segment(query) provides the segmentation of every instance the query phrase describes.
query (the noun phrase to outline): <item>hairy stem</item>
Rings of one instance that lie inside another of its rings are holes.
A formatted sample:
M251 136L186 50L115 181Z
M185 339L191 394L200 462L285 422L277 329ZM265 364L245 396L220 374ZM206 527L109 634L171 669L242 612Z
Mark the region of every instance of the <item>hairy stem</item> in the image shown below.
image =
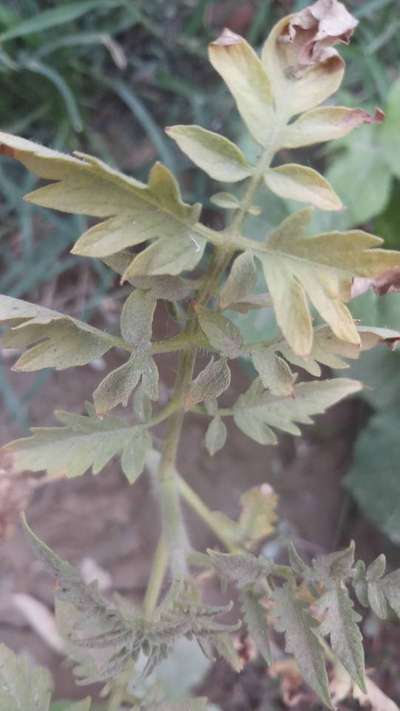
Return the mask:
M191 308L190 317L183 333L173 339L169 339L165 347L173 350L176 345L185 344L185 350L181 350L172 399L175 408L168 418L166 435L163 444L158 472L158 483L162 517L162 537L156 551L145 599L146 614L150 615L156 605L168 563L173 574L181 576L187 574L187 556L189 549L180 503L181 494L230 552L236 549L220 530L210 510L185 481L178 477L176 469L176 457L181 435L185 414L184 405L185 397L191 384L198 348L201 344L203 336L193 309ZM264 150L256 167L254 174L250 180L240 208L232 222L221 235L215 246L215 253L213 261L196 298L197 305L207 304L210 298L218 293L220 280L241 240L247 243L246 238L241 238L240 230L265 172L269 166L276 148L275 143L280 129L277 125L271 136L270 143Z

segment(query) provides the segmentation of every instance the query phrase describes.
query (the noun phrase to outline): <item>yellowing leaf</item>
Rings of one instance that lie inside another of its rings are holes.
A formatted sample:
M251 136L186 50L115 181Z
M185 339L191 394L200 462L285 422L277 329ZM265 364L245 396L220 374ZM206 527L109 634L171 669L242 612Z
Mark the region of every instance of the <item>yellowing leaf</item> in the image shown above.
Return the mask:
M248 548L253 548L260 540L265 538L274 532L277 519L276 507L277 509L278 499L272 487L268 484L261 484L263 485L253 487L245 492L241 497L241 512L238 524L240 528L243 541Z
M340 210L343 206L340 199L326 179L316 171L314 169L295 164L287 164L282 166L268 170L264 176L265 183L274 193L284 198L307 203L323 210Z
M294 386L293 397L277 397L266 391L260 379L256 379L245 393L239 396L233 410L233 415L236 425L248 436L261 444L276 444L277 440L272 428L287 432L293 435L301 434L300 430L296 423L303 424L312 424L311 416L323 413L326 409L344 398L357 392L362 388L361 383L354 380L337 378L320 382L301 383Z
M226 83L236 102L238 110L251 133L258 142L263 145L268 141L274 120L274 110L269 78L258 56L244 38L230 31L226 28L218 39L209 45L209 55L211 63Z
M229 275L220 292L220 305L222 309L226 308L237 302L241 302L251 295L255 290L257 279L257 273L253 254L248 252L244 252L235 259L231 268Z
M304 234L312 213L305 209L286 218L268 238L266 246L257 250L275 310L277 322L290 346L297 355L307 356L311 353L313 338L312 323L308 304L309 300L339 339L359 345L360 337L351 315L344 302L350 299L352 277L357 276L375 276L400 263L400 253L376 248L383 240L360 230L324 233L311 237Z
M277 108L277 112L287 118L317 106L334 93L340 85L344 72L344 62L332 45L338 42L349 42L357 22L347 11L342 3L332 0L328 2L320 0L297 13L287 16L277 23L267 39L262 52L262 62L270 79L273 94Z
M274 395L287 396L292 394L296 377L292 372L286 361L279 357L276 352L277 348L270 346L255 345L251 348L250 353L253 364L258 373L265 388L268 388Z
M380 123L384 118L383 113L377 110L374 116L363 110L332 106L313 109L301 115L297 120L286 127L281 136L281 148L296 148L341 138L363 124Z
M26 372L52 367L59 370L75 366L82 366L102 356L116 344L116 339L112 336L83 322L50 309L0 294L0 322L10 325L10 330L2 339L3 346L20 349L30 347L19 359L13 369Z
M200 260L205 242L204 237L197 235L197 261L194 260L192 237L196 234L194 226L199 217L200 205L186 205L182 200L178 185L174 177L166 167L159 163L155 164L150 173L148 186L111 168L101 161L84 154L73 157L56 152L24 139L0 132L0 151L15 158L42 178L56 181L29 194L26 198L29 202L63 211L110 218L89 229L76 243L72 252L86 256L101 257L114 254L128 247L159 238L167 241L172 238L182 243L181 252L186 246L190 252L192 264ZM154 273L167 273L168 266L164 264Z
M132 474L133 460L132 441L139 443L139 449L142 445L144 431L142 427L135 428L118 418L107 417L99 420L91 409L88 415L78 415L74 413L56 412L57 419L64 425L60 427L34 428L30 437L18 439L8 444L3 448L12 456L13 467L16 472L29 471L37 472L46 470L50 477L65 476L69 478L81 476L91 467L93 475L99 473L114 456L123 456L123 471L130 480ZM136 439L140 431L140 439ZM146 440L149 447L150 442Z
M195 125L176 125L166 129L167 134L174 139L183 152L198 166L211 177L216 180L224 182L236 182L242 180L250 175L252 171L252 167L248 162L240 149L233 143L225 137Z

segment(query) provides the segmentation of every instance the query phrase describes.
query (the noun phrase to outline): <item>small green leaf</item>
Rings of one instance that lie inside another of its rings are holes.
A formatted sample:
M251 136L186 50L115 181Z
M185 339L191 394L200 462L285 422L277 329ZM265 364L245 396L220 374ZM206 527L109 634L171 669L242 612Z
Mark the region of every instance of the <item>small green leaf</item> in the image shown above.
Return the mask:
M210 202L221 208L235 210L239 209L241 204L239 199L234 195L230 193L224 192L220 192L215 194L210 197Z
M192 383L185 402L186 408L189 409L194 405L203 401L217 398L229 387L231 379L231 373L229 368L225 359L221 359L215 360L212 358L206 367L200 372Z
M146 276L167 275L177 275L182 272L194 269L202 258L206 243L205 239L198 235L193 235L184 240L177 236L170 236L168 240L161 238L155 240L134 258L122 276L122 281L131 281L138 277Z
M158 399L158 373L157 366L147 350L136 350L125 363L109 373L101 382L93 393L93 397L97 415L103 415L120 404L127 406L128 401L133 391L140 382L143 382L146 393L152 400Z
M149 344L152 336L152 331L153 317L156 305L156 300L152 291L145 291L141 289L136 289L130 295L123 305L120 322L121 334L125 341L131 345L139 346Z
M240 149L233 143L225 137L195 125L190 126L178 125L166 129L167 134L176 141L181 150L198 166L212 178L222 182L234 182L242 180L252 174L252 167L248 162Z
M241 543L246 547L251 548L261 540L267 537L273 533L275 529L277 520L277 515L276 511L278 499L274 491L270 485L266 483L259 486L254 486L247 490L241 497L241 511L238 523L241 537Z
M49 673L45 668L33 666L26 657L17 655L1 643L0 648L0 711L48 711L50 705L52 690L52 681Z
M329 106L314 109L303 114L299 118L284 129L282 136L282 148L297 148L341 138L365 123L380 123L383 119L383 114L377 111L375 116L371 116L367 111L337 106Z
M220 576L235 584L240 588L244 588L250 585L254 585L264 579L273 572L273 565L261 557L257 557L250 553L232 554L226 554L215 551L209 549L207 552L211 559L213 565Z
M215 416L211 421L206 432L205 441L206 447L210 455L213 456L220 450L224 447L226 441L227 435L227 430L225 425L223 421L220 416Z
M282 166L268 170L264 175L265 183L270 190L279 196L288 199L308 203L322 210L339 210L343 208L340 198L336 194L327 180L315 170L311 168L296 164L287 164Z
M285 360L278 355L273 347L258 345L251 348L250 353L253 364L260 377L264 387L269 389L273 395L282 396L289 396L293 393L296 376L291 370Z
M290 584L274 589L272 596L274 603L273 613L274 625L279 632L285 633L286 645L286 651L293 654L305 680L317 694L328 708L333 708L330 697L327 675L325 665L325 660L322 646L316 632L318 626L316 621L310 614L305 604L298 597Z
M272 655L270 641L270 633L269 626L267 622L267 612L260 602L259 597L250 591L243 591L240 596L240 600L246 626L250 637L259 652L267 664L272 664Z
M196 311L199 321L200 327L207 337L212 347L225 356L229 358L237 358L240 354L242 343L242 339L239 329L228 319L218 312L210 310L201 306L197 306Z
M133 429L131 438L123 450L121 457L121 467L130 484L133 484L144 470L145 460L146 455L152 444L152 439L150 433L146 430L139 427Z
M228 277L221 290L220 295L220 305L223 310L231 305L244 300L252 294L256 288L257 274L254 257L250 252L245 252L235 258Z

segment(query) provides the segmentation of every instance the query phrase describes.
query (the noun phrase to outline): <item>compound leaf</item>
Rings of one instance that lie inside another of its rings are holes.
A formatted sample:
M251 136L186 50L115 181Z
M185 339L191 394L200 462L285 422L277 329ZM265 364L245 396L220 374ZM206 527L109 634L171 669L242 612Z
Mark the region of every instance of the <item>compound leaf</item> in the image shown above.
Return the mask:
M18 160L41 178L56 181L29 194L26 198L29 202L63 211L108 218L88 230L76 243L72 252L87 256L102 257L114 254L128 247L156 239L159 247L171 239L181 244L181 263L186 246L191 255L189 260L192 266L200 260L205 241L203 237L197 236L198 251L194 253L192 238L200 210L198 205L189 206L182 201L178 185L174 177L164 165L156 163L150 172L148 185L144 184L111 168L101 161L84 154L79 154L75 157L62 154L21 138L0 132L0 151ZM141 269L148 268L144 273L166 273L174 265L163 260L153 267L153 260L147 259L146 266L141 256ZM174 275L179 265L175 265Z
M323 413L329 407L346 397L359 391L362 386L358 381L341 378L319 382L301 383L294 387L293 397L277 397L266 391L260 379L255 379L249 389L239 397L234 407L233 414L236 425L248 436L261 444L276 444L277 440L276 436L271 428L275 428L294 435L300 435L300 430L295 423L304 424L312 424L311 416Z
M285 219L269 237L263 251L257 251L274 306L278 323L286 339L297 355L308 356L312 350L313 333L308 299L340 340L360 344L360 337L352 317L344 302L350 299L353 276L370 276L377 275L400 263L399 253L376 248L383 240L360 230L324 233L311 237L304 233L312 215L312 211L306 208Z
M52 691L52 681L49 673L45 668L33 666L26 657L16 655L4 645L0 643L0 711L37 711L49 711Z
M82 366L102 356L116 344L115 339L110 335L81 321L47 308L4 295L0 295L0 321L8 325L11 329L2 337L2 342L5 347L22 349L29 348L17 361L13 369L26 372L52 367L58 370L76 366Z
M250 175L252 171L252 167L248 162L240 149L233 143L225 137L195 125L188 126L184 125L177 125L166 129L167 134L174 139L183 152L199 167L215 180L226 182L236 182L242 180Z

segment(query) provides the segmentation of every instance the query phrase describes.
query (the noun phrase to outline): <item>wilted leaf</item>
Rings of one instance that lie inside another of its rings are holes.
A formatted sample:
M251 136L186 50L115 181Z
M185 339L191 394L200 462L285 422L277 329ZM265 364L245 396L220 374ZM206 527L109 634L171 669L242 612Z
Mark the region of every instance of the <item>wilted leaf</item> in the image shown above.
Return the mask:
M286 645L286 651L293 654L305 680L328 707L332 708L330 696L323 649L316 633L318 626L316 620L310 615L305 604L297 598L295 592L288 583L282 587L274 589L272 596L274 603L273 613L274 625L279 632L285 633Z
M265 390L260 379L254 380L248 391L240 396L235 404L233 414L236 425L248 436L261 444L276 444L277 440L276 436L271 428L275 428L294 435L300 435L300 430L295 423L304 424L312 424L311 416L323 413L329 407L346 397L357 392L361 389L361 384L357 381L346 379L337 378L320 382L301 383L295 386L293 397L277 397Z
M246 159L241 150L233 143L225 137L195 125L188 126L178 125L166 129L167 134L174 139L183 152L198 166L211 177L216 180L224 182L236 182L242 180L250 175L252 171L252 167Z
M132 392L141 381L146 393L153 400L158 399L158 370L154 361L147 350L137 349L125 363L109 373L104 378L93 393L93 397L97 414L103 415L120 404L126 406Z
M113 457L123 455L127 478L131 478L132 463L131 459L133 442L137 441L138 434L145 439L142 427L134 428L119 418L108 417L99 419L92 412L85 416L64 412L56 412L57 418L63 423L63 427L35 428L31 437L16 440L5 446L5 451L12 453L14 471L40 471L47 470L49 476L57 477L61 475L72 477L83 475L91 466L93 474L99 473Z
M362 690L366 692L365 679L365 668L362 636L358 626L361 617L354 609L352 601L345 586L340 583L330 585L326 591L316 604L316 609L323 617L319 630L320 634L324 636L329 635L333 651L350 675L353 680Z
M52 367L59 370L71 367L84 365L102 356L116 344L115 339L110 335L81 321L47 308L4 295L0 295L0 321L10 326L10 330L2 339L2 346L20 349L30 347L18 360L12 369L22 371L33 371L45 368Z
M152 291L145 291L141 289L136 289L130 295L125 302L122 309L120 318L121 334L125 341L131 345L139 346L149 344L152 336L152 331L153 317L156 304L156 300Z
M194 226L198 219L200 209L198 205L190 206L182 201L178 185L174 177L166 167L159 163L155 164L150 173L148 186L120 173L93 157L81 154L77 157L71 157L9 134L0 133L0 150L22 162L28 168L44 179L56 181L29 194L26 198L29 202L63 211L109 218L105 221L90 228L78 241L73 249L73 253L95 257L104 257L149 240L156 240L156 250L161 253L158 260L148 246L139 256L141 265L134 267L135 255L123 278L128 278L134 274L159 274L178 273L178 268L191 268L200 260L205 243L204 237L196 235L196 249L193 242L195 235ZM175 263L166 259L165 243L172 243L175 255L179 254L179 260ZM189 252L185 259L185 246Z
M227 436L227 430L225 425L223 421L220 416L215 416L211 421L207 429L205 439L206 448L211 456L214 456L225 444Z
M267 187L279 196L284 198L307 203L323 210L341 210L343 206L340 199L326 179L315 170L311 168L296 164L285 164L285 165L270 169L265 173L264 178Z
M273 98L271 93L270 80L257 55L244 38L232 32L226 28L218 39L209 45L209 55L212 65L225 81L235 100L239 111L250 132L259 143L263 145L269 140L274 118Z
M317 0L319 1L298 12L282 19L272 30L264 46L262 54L262 62L270 79L273 94L278 112L288 117L316 107L336 91L342 81L344 70L344 62L332 46L338 42L349 42L357 22L347 11L342 3L332 0Z
M331 106L314 109L303 114L294 122L290 124L284 129L281 139L283 148L296 148L341 138L363 124L382 123L384 116L383 112L376 110L374 117L365 110L342 107Z
M352 317L344 302L350 300L352 276L374 276L400 264L400 253L376 248L382 243L379 238L359 230L324 233L311 237L304 233L313 213L306 208L286 218L269 237L265 247L257 253L263 267L265 277L275 309L277 321L286 339L297 355L309 356L312 347L313 333L308 299L340 340L360 344L360 338Z
M248 252L244 252L234 259L229 275L220 292L220 305L222 310L238 302L245 301L255 290L257 279L257 273L253 254Z
M207 337L212 347L216 349L220 354L230 358L235 358L239 356L242 344L242 339L239 329L228 319L221 314L201 306L197 306L196 311L198 318L200 327Z
M270 632L267 620L267 611L260 602L259 597L250 591L243 591L240 596L240 600L245 623L247 627L248 633L255 645L257 650L261 655L267 664L272 664L272 656L270 642Z
M203 401L217 398L229 387L231 379L231 373L229 368L225 359L214 360L213 357L208 364L197 376L191 385L185 401L186 408L189 409L194 405Z
M0 648L0 711L48 711L50 704L52 689L52 681L49 673L45 668L33 666L25 656L18 656L1 643Z

